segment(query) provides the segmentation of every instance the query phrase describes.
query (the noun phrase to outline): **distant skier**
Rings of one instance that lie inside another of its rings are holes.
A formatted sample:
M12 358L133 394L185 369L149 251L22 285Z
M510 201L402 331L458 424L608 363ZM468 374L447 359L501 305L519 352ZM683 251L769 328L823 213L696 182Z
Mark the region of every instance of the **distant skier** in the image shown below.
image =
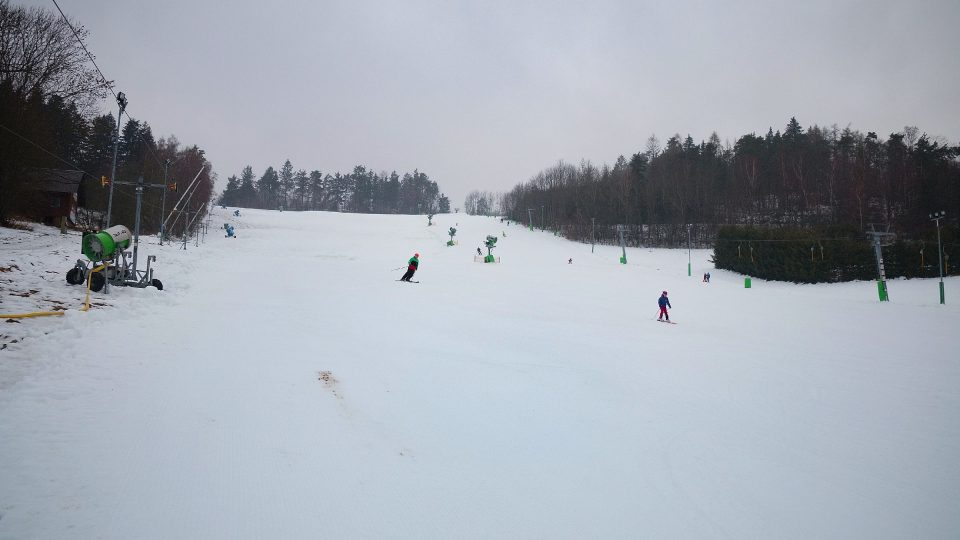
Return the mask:
M568 264L572 264L572 258L569 258L568 260Z
M418 268L419 262L419 253L415 253L408 261L408 267L406 272L400 280L409 282Z
M664 291L658 301L658 304L660 308L660 313L658 317L658 321L661 320L665 317L667 322L669 322L669 315L667 309L668 307L672 309L672 307L669 301L667 291Z
M483 256L483 255L482 251L480 247L479 248L478 246L477 251L478 256Z

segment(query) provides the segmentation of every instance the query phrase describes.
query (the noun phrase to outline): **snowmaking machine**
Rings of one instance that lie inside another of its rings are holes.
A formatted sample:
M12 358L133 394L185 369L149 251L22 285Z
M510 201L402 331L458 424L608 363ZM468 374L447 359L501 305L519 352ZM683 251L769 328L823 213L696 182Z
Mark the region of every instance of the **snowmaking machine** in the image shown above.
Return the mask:
M108 285L143 288L153 286L162 291L163 286L159 279L154 279L150 263L157 259L154 255L148 256L147 269L139 272L136 267L137 259L136 244L132 255L126 250L130 247L132 236L128 228L122 225L117 225L101 231L83 233L81 241L81 251L87 260L78 259L75 266L66 273L66 280L69 284L80 285L90 278L90 290L98 292Z
M498 238L497 236L488 235L484 244L488 251L488 255L483 258L484 263L494 263L499 262L499 258L492 256L492 249L496 247L496 245Z

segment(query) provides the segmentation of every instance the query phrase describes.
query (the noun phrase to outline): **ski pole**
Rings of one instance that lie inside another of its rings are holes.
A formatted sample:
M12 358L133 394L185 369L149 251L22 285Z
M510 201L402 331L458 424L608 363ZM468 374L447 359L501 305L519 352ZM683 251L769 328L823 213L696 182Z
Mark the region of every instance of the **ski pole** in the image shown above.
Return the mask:
M390 270L393 271L394 271L402 269L406 267L407 266L403 266Z

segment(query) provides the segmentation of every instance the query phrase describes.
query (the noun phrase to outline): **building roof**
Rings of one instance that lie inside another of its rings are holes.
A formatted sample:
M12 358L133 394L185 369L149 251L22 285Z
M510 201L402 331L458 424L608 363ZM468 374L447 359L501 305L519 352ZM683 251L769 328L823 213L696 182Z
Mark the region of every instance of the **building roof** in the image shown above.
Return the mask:
M40 168L35 168L26 170L27 181L27 185L34 190L40 191L62 193L76 193L83 178L84 172L76 170L44 169Z

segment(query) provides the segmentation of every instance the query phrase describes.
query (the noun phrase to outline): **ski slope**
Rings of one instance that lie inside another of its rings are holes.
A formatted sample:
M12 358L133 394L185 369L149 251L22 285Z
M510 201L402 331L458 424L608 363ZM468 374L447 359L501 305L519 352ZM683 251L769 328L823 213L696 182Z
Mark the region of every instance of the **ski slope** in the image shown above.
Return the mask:
M698 538L960 538L960 279L947 280L947 306L939 306L936 280L891 281L889 303L879 303L874 282L814 286L755 281L745 290L742 276L711 268L709 250L692 251L693 277L688 277L686 250L630 249L624 266L617 247L582 245L486 217L438 214L429 228L425 216L387 216L242 210L241 218L216 208L213 224L233 223L238 239L213 232L200 247L161 246L147 238L140 254L157 254L156 271L166 290L113 289L91 312L7 324L26 337L0 352L0 539L54 538L163 539L345 538ZM61 278L77 256L78 236L37 235L1 246L8 261L33 257L61 274L54 280L8 271L6 287L20 279L76 308L82 293ZM487 233L498 235L499 264L476 263L473 258ZM657 297L667 289L676 325L656 324ZM422 254L416 284L396 283L413 252ZM446 247L448 227L456 225L458 246Z

